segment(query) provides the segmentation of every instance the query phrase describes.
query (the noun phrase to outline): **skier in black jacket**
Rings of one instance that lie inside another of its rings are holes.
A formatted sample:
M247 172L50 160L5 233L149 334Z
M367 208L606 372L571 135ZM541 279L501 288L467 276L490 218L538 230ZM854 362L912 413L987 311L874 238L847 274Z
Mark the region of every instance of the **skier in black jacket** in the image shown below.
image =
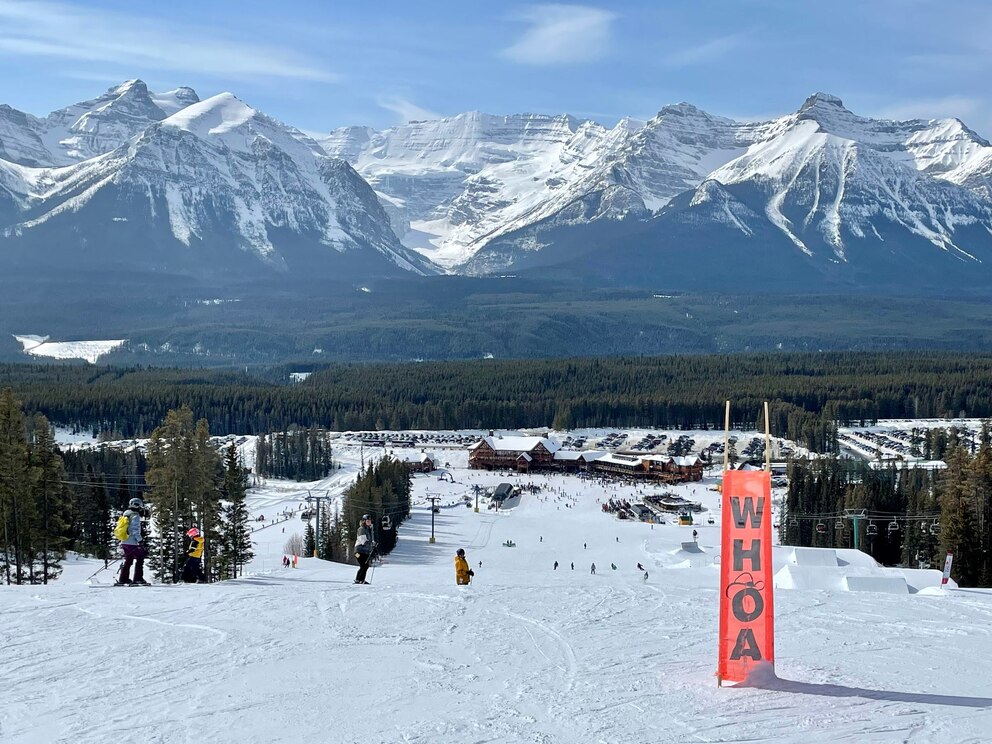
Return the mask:
M366 580L366 576L371 559L376 545L374 538L371 515L365 514L362 518L359 524L358 535L355 545L355 554L359 564L359 568L354 583L357 584L369 584Z

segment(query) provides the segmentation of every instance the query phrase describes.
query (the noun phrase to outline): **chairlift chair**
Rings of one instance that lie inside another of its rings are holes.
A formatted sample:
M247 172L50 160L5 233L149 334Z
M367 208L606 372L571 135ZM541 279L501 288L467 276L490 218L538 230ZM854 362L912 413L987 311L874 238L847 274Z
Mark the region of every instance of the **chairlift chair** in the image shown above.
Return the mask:
M817 523L815 528L817 533L822 534L827 533L827 527L824 522Z
M899 526L897 520L893 520L887 525L887 532L892 533L899 531Z
M878 527L872 522L874 521L869 521L869 523L866 527L866 536L876 536L878 533Z
M384 515L381 520L381 525L382 529L387 531L392 529L392 524L391 519L389 515Z
M935 519L929 527L929 531L931 535L938 535L940 532L940 525L939 520Z
M843 520L839 519L835 522L835 530L839 531L843 530L845 525L844 524Z
M792 527L798 527L798 520L796 517L792 517L789 521L789 526Z

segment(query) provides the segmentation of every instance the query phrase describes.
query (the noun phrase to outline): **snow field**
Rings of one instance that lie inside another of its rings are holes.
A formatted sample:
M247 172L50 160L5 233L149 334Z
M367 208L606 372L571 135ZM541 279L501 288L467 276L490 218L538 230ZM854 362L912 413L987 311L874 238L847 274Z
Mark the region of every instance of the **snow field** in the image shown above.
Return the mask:
M513 476L471 471L452 461L453 484L425 474L414 477L416 504L396 549L374 572L371 586L353 586L355 567L303 558L297 570L279 566L284 540L305 525L297 518L254 532L258 558L245 579L209 585L94 590L81 583L98 565L85 559L68 563L64 580L50 586L1 589L0 624L5 702L0 711L0 740L4 742L282 742L538 742L896 742L984 742L992 721L992 680L985 674L992 657L992 594L980 590L928 591L915 594L814 590L776 591L778 678L764 678L745 690L715 687L719 525L697 525L700 553L684 550L693 528L625 522L603 513L596 499L631 495L637 487L608 487L571 476ZM339 494L358 470L358 447L335 449L344 467L316 485L270 481L250 494L253 510L270 518L310 490ZM499 513L457 505L474 484L488 486L503 481L541 485L545 490L513 500ZM476 575L471 587L454 586L453 554L463 546ZM678 487L713 507L719 501L709 481ZM428 544L432 516L422 500L430 492L446 504L435 518L436 544ZM829 556L800 554L797 566L832 570ZM789 549L782 548L775 561L789 561ZM651 573L645 583L637 562Z

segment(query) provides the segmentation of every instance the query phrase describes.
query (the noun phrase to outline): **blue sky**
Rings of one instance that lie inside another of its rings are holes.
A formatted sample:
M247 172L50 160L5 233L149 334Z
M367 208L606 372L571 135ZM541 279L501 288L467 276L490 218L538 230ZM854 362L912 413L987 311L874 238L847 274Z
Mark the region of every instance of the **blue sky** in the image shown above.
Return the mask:
M764 118L794 111L808 94L820 90L838 95L856 113L897 118L957 116L986 137L992 137L992 115L987 82L992 71L992 1L976 0L632 0L628 2L565 4L433 0L361 2L307 0L274 2L246 0L54 2L0 0L0 101L37 115L98 94L121 80L140 76L156 91L189 84L203 97L226 91L273 116L311 132L349 124L365 124L381 128L408 119L468 111L569 113L611 124L624 115L647 119L667 103L688 101L714 113L741 118Z

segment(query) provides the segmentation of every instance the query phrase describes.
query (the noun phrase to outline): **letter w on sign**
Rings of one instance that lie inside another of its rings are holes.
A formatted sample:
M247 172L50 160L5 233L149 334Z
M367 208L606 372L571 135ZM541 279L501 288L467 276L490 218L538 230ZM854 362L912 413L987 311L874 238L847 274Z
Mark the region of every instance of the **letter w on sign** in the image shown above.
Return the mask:
M722 534L718 680L722 682L742 682L759 663L774 664L774 625L770 474L763 471L726 471L724 475L722 494Z

